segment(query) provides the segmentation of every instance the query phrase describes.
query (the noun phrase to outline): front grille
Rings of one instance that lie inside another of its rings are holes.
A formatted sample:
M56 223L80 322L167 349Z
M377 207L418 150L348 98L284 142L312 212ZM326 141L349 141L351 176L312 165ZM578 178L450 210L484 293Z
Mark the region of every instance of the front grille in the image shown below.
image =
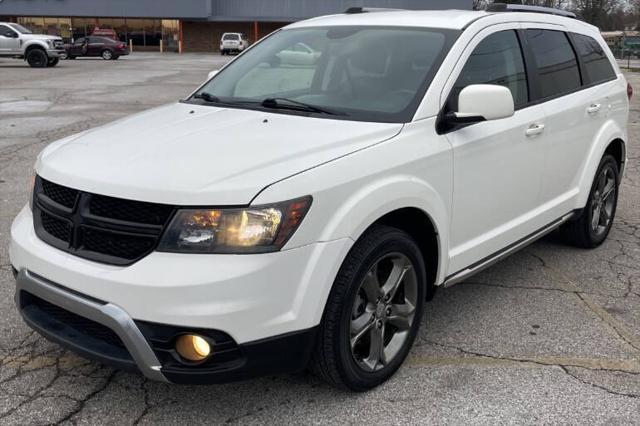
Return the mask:
M97 253L103 253L110 256L119 257L123 259L133 260L138 258L141 253L145 253L153 249L156 244L156 237L134 236L99 230L100 229L83 228L82 233L82 239L85 249Z
M55 202L61 205L70 209L74 207L76 201L79 193L79 191L56 184L42 179L42 193Z
M36 232L40 239L60 249L78 256L99 262L117 265L129 265L139 260L154 250L165 227L173 215L175 207L168 205L127 200L89 193L66 187L37 177L34 192L33 213Z
M71 222L61 219L50 214L44 211L40 211L40 215L42 226L45 232L54 237L64 242L69 241L71 237Z
M91 214L113 219L153 225L163 225L168 217L172 212L173 208L166 205L142 202L119 199L100 195L94 195L91 199L89 210Z

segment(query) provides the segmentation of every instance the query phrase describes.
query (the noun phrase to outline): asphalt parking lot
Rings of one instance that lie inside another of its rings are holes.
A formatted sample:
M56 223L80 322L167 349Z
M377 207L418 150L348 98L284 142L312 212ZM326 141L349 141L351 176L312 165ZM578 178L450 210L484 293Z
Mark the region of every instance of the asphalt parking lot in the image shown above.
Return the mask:
M272 423L279 424L324 423L415 424L509 423L620 424L640 423L640 161L638 150L640 126L640 73L628 72L629 80L636 89L630 125L629 162L614 227L608 241L597 250L587 251L565 246L553 234L464 283L439 292L427 308L421 334L406 364L390 382L366 394L351 394L337 391L307 374L265 378L243 383L213 386L177 386L151 382L136 374L119 372L81 358L36 335L22 322L13 304L14 284L8 257L9 232L12 219L27 201L30 172L37 154L48 142L184 96L206 78L207 73L228 59L219 56L136 54L118 61L88 60L64 61L54 69L30 69L20 60L0 60L0 424L135 424Z

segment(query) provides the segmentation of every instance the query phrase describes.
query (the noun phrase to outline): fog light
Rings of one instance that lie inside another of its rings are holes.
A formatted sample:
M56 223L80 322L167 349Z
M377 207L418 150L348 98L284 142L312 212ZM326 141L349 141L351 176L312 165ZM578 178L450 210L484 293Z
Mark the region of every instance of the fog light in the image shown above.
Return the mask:
M212 345L204 338L200 336L191 334L186 334L179 337L176 342L175 349L180 356L185 359L192 362L200 362L212 355Z

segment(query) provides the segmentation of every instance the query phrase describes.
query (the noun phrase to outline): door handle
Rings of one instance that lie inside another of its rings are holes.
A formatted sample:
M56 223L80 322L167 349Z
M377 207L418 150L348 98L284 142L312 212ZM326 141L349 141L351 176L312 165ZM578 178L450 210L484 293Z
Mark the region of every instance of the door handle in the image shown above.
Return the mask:
M601 104L591 104L587 109L587 113L590 114L594 114L600 111L602 106Z
M544 124L532 124L525 132L526 136L529 137L541 134L544 130L545 126Z

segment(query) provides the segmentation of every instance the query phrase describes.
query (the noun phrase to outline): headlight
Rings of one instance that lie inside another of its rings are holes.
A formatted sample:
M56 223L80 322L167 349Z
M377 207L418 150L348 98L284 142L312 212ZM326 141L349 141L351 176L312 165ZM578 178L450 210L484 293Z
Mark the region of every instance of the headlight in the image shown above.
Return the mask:
M52 40L47 40L47 43L50 48L54 48L54 41Z
M166 231L158 247L158 251L171 252L206 253L261 253L279 250L291 237L308 211L312 200L310 196L291 201L272 205L241 208L219 209L183 209L179 210Z

